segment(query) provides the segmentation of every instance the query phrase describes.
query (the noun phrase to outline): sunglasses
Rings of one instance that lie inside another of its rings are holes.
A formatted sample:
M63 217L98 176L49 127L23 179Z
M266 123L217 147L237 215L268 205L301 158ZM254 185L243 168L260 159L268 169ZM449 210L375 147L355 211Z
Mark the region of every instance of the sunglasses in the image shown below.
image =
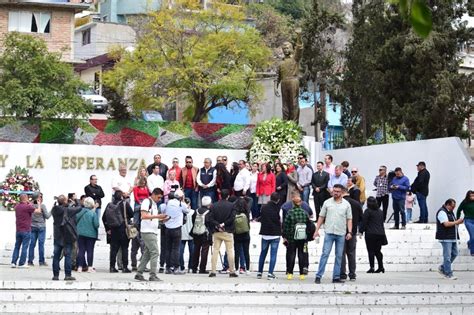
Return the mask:
M223 161L227 161L227 159L223 159Z
M186 161L186 164L192 164L192 162L190 161Z
M385 171L385 169L379 169L379 171Z
M352 174L357 173L357 171L351 171Z

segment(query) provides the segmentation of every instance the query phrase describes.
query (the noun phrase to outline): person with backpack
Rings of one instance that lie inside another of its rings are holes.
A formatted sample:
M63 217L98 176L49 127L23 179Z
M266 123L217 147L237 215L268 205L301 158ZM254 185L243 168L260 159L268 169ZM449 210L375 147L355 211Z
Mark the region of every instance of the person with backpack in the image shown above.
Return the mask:
M283 234L284 244L287 248L286 259L286 271L288 280L292 280L296 256L296 252L298 255L298 259L300 276L300 280L305 280L305 261L306 261L304 253L305 249L305 245L307 242L307 234L306 232L307 226L310 222L309 216L301 207L301 197L298 202L295 202L294 208L288 213L284 221L283 230Z
M262 278L263 269L268 250L270 247L270 264L267 279L272 280L276 278L273 273L276 263L278 249L280 241L281 231L280 206L279 208L281 194L274 192L271 196L269 202L261 208L261 213L260 220L261 226L259 235L262 235L261 248L257 277L258 279Z
M51 211L51 215L53 216L53 223L54 229L53 233L54 237L54 249L52 269L53 269L53 276L52 280L59 280L60 267L59 266L61 254L64 252L64 264L65 276L64 280L71 281L77 280L72 275L72 265L71 256L73 248L73 243L77 241L77 236L75 220L72 219L75 215L81 211L83 207L68 207L68 199L63 194L57 197L57 201Z
M78 273L86 270L89 272L96 272L93 267L94 247L98 236L99 220L95 211L95 202L93 198L87 197L84 201L84 206L80 212L76 216L78 239L78 246L77 269ZM87 264L85 257L87 252Z
M206 270L209 248L212 243L212 235L209 226L209 219L211 210L210 207L212 203L212 199L208 196L204 196L201 201L202 206L195 211L192 217L192 223L193 227L191 231L191 234L193 238L194 248L192 258L192 273L197 273L199 268L199 274L209 274Z
M221 192L222 199L213 205L213 209L210 213L209 223L213 230L213 250L211 264L212 270L208 277L216 277L217 259L220 254L220 249L222 242L224 242L229 260L229 268L230 272L229 277L239 277L235 272L234 251L234 243L233 234L235 227L235 210L232 203L228 200L229 196L229 190L224 189Z
M128 265L128 255L129 239L126 233L126 223L133 218L133 211L126 199L123 198L127 196L122 191L116 190L113 196L113 202L110 202L106 207L102 219L107 234L108 242L110 245L110 267L109 269L110 273L116 273L119 271L115 268L116 264L117 254L120 248L121 250L122 266L122 273L132 273L127 267Z
M353 231L352 226L352 211L350 203L342 197L344 186L340 184L334 184L332 192L332 197L324 202L313 237L314 239L320 236L319 231L323 222L325 227L325 237L318 271L316 274L315 283L320 285L333 244L335 244L335 260L332 281L334 283L344 283L344 280L340 279L341 271L342 257L344 249L345 240L351 240Z
M250 241L250 208L245 196L240 196L234 203L234 209L236 213L235 219L234 242L235 264L235 269L239 271L240 274L243 274L250 270L250 255L249 251ZM242 252L245 259L243 260L245 264L241 264L239 269L239 262L242 261L240 258Z
M157 203L159 203L163 196L163 191L159 188L155 188L152 192L151 197L144 199L141 205L141 218L140 222L141 230L141 236L145 246L145 249L139 264L137 272L134 280L145 281L143 274L147 263L150 262L150 274L149 281L161 281L157 276L157 269L159 253L158 242L159 220L165 220L169 217L164 214L160 214Z
M180 255L179 262L181 271L185 271L184 252L187 244L188 246L188 251L189 255L188 260L188 273L190 273L192 269L192 257L194 249L194 245L193 238L191 234L192 226L193 228L192 217L196 211L190 208L191 204L191 198L185 198L186 205L189 209L189 211L186 215L186 222L182 225L181 232Z

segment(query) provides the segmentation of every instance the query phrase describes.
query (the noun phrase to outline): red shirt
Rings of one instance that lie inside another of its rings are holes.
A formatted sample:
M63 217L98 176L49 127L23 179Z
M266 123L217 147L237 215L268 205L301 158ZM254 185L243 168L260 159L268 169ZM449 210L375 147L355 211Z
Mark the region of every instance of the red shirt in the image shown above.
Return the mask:
M135 186L133 189L133 191L135 202L140 203L145 199L149 197L150 195L148 188L146 186L144 187Z
M181 176L181 168L178 166L174 166L168 170L168 172L169 174L169 171L174 170L176 173L176 177L175 179L179 182L180 182ZM167 175L168 178L168 174Z
M265 195L270 196L276 189L276 178L274 174L270 172L270 173L266 174L266 178L264 173L259 173L257 181L256 192L258 196Z
M192 169L187 169L186 177L184 185L184 188L194 188Z
M15 207L16 223L16 232L30 232L31 230L32 213L33 213L35 209L32 204L26 203L20 203Z

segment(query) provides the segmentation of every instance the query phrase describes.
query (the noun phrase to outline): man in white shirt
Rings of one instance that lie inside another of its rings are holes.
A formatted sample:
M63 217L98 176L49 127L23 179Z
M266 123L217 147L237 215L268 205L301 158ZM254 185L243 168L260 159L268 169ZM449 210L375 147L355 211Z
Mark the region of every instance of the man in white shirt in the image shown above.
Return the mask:
M113 192L118 191L122 191L125 198L128 198L133 189L133 188L132 184L130 180L126 178L127 173L127 169L125 165L121 164L119 167L119 174L113 177L112 182L112 188Z
M163 191L158 188L153 190L151 197L142 201L141 208L141 226L140 230L145 249L141 259L135 279L140 281L144 281L143 273L148 262L150 261L150 276L149 281L161 281L156 275L159 253L157 238L159 229L159 220L166 220L170 218L165 214L159 214L157 203L163 198Z
M239 163L239 172L236 177L235 179L234 186L234 191L236 196L238 197L242 196L246 196L248 189L249 191L250 183L250 173L246 167L246 163L244 160L240 160Z
M164 179L160 174L160 167L156 164L153 169L151 174L147 177L147 185L150 192L151 192L156 188L163 190L164 184Z

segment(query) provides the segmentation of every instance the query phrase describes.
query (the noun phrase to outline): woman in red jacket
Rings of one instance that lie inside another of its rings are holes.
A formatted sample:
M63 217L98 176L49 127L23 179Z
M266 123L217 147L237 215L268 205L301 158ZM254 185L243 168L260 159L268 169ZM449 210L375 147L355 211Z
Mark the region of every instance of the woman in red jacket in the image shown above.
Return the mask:
M137 186L133 187L133 191L135 203L134 207L135 211L139 211L140 210L140 206L143 200L149 197L150 195L149 189L147 187L147 182L146 177L143 177L138 180Z
M259 207L267 203L270 199L271 194L276 191L276 179L274 175L271 170L271 165L269 163L262 165L262 172L260 172L258 176L256 189L257 191L258 201ZM260 216L258 212L258 217Z

